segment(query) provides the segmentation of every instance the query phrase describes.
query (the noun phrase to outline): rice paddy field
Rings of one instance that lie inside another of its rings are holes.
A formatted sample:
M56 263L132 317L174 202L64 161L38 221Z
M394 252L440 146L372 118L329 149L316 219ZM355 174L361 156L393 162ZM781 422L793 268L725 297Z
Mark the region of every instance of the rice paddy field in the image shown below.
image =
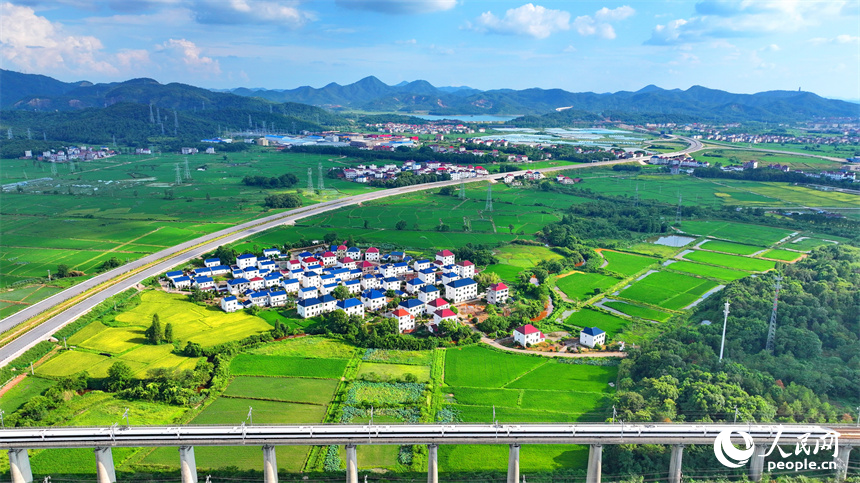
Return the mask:
M748 272L719 267L686 261L676 261L664 267L664 270L683 272L688 274L697 275L708 278L712 278L724 282L728 282L749 276Z
M724 221L684 221L680 228L687 233L703 236L707 236L753 245L770 246L784 239L792 234L791 230L760 225L754 225Z
M630 322L628 319L604 312L586 308L573 313L566 319L565 323L582 328L589 327L598 327L605 331L609 337L616 337Z
M567 297L574 300L585 300L605 291L619 283L620 279L596 273L575 272L558 278L556 282L557 287L564 292Z
M601 254L607 263L605 267L607 270L627 276L633 275L655 264L657 260L653 258L626 253L608 250L601 250Z
M637 317L648 320L653 320L659 322L663 322L669 319L673 314L657 310L647 307L640 306L624 302L619 302L609 301L602 304L604 306L621 312L631 317Z
M652 273L633 284L629 287L620 291L619 296L631 300L672 310L680 310L694 302L707 292L717 286L717 282L691 276L676 273L659 271Z
M795 251L780 249L773 249L765 252L759 255L762 258L783 261L788 262L792 262L796 261L804 256L803 254Z
M704 251L696 250L684 254L683 259L691 261L714 265L740 270L760 272L769 270L775 267L774 262L766 260Z
M708 240L698 245L700 249L738 255L750 255L764 250L766 248L750 245L746 245L716 240Z

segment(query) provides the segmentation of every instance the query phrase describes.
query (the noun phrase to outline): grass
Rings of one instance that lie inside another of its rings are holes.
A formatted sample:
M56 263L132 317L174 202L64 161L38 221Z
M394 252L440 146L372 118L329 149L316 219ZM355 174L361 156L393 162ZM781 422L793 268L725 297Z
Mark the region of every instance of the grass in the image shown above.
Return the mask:
M266 399L287 402L327 405L331 400L338 383L338 380L298 378L266 377L258 377L238 376L231 381L224 393L224 396Z
M648 320L654 320L659 322L663 322L669 319L672 315L672 314L646 307L639 306L622 302L605 302L603 305L623 313L632 317L637 317Z
M804 251L809 251L819 246L827 245L831 245L832 243L824 239L812 238L804 238L804 239L797 241L787 243L785 246L792 249Z
M602 408L606 406L609 399L605 394L592 391L580 391L566 390L562 391L540 390L524 390L520 408L545 411L549 409L559 412L574 414L593 413L596 408Z
M573 313L567 318L566 323L580 327L597 327L605 331L611 337L613 337L623 330L628 325L630 321L621 317L586 308Z
M10 415L33 397L43 394L46 390L55 385L54 381L37 377L27 376L14 387L7 391L0 399L0 410Z
M260 447L233 446L226 447L208 446L198 446L194 448L196 464L199 471L227 470L233 468L244 471L261 471L263 463L263 457ZM310 446L276 446L276 457L280 473L298 473L302 470ZM155 449L145 457L141 465L144 469L149 466L161 469L177 469L179 462L179 456L176 448L161 447Z
M605 291L620 282L620 279L596 273L575 272L571 274L557 279L556 284L570 299L577 300L585 300Z
M368 382L359 380L351 383L347 395L346 404L354 405L370 404L380 408L384 405L400 405L415 404L421 402L424 397L423 392L425 385L416 383L402 383Z
M635 282L629 287L620 292L619 296L672 310L679 310L694 302L707 292L717 286L716 282L681 274L661 271L652 273L640 280Z
M720 252L738 255L751 255L760 251L764 250L764 247L753 246L715 240L708 240L699 245L699 248L706 250L710 250Z
M445 383L451 386L461 386L498 388L545 362L543 358L529 357L497 351L481 346L471 346L460 349L450 349L446 350L445 373Z
M650 266L654 265L657 260L647 257L608 250L602 250L601 254L608 263L605 269L619 274L628 276L633 275L641 271Z
M530 268L535 266L538 261L545 260L561 259L563 257L550 249L542 246L517 245L511 244L502 247L494 251L494 255L499 259L502 264L523 268Z
M523 270L521 267L516 267L511 265L503 264L493 264L488 266L484 271L498 274L501 279L510 282L517 281L519 273Z
M347 361L340 359L322 359L279 356L270 356L250 354L240 354L233 359L230 368L232 374L241 375L274 376L285 376L315 378L328 378L333 379L342 377L347 365Z
M349 359L353 357L358 349L356 347L337 340L328 339L324 337L316 336L307 336L270 343L251 349L249 353L261 355L271 355L297 357L335 359Z
M326 410L324 406L237 398L218 398L196 417L192 420L192 424L233 424L238 425L247 419L249 407L253 408L252 416L254 424L286 424L317 423L321 422Z
M113 362L110 357L77 350L70 350L63 352L49 360L36 369L36 374L48 377L61 377L76 374L84 371L88 372L91 377L106 377L108 368ZM146 365L137 363L137 367L129 363L133 370L140 370Z
M672 270L705 277L712 278L725 282L736 280L750 275L748 272L719 267L686 261L676 261L664 267L664 270Z
M396 350L372 349L367 349L361 360L371 362L416 365L424 365L428 366L432 365L433 355L432 351L418 351Z
M684 232L704 236L710 236L753 245L771 246L791 234L791 230L760 225L753 225L723 221L686 221L682 223L681 228Z
M429 382L430 378L430 366L422 366L399 364L366 362L362 362L356 377L360 378L373 374L380 376L384 379L403 380L406 375L411 374L415 376L419 382Z
M569 391L586 392L601 392L608 393L614 391L607 383L614 382L617 376L618 368L613 366L594 366L582 364L567 364L554 361L539 367L520 378L505 386L506 388L523 389L557 390L561 389Z
M788 262L793 262L797 260L803 256L803 254L794 251L777 249L773 249L765 252L759 255L759 257L763 258L783 261Z
M451 390L454 399L458 405L485 406L489 404L503 407L518 408L522 391L513 389L462 387L456 387Z
M456 468L460 471L471 472L503 472L507 465L509 450L508 445L444 445L439 447L439 468ZM588 447L579 445L522 445L520 451L520 469L524 472L547 472L567 468L585 468L588 457Z
M381 468L393 468L398 465L399 445L363 445L358 448L356 453L358 468L366 470ZM339 455L342 461L346 462L346 451L345 446L340 445L339 450ZM377 421L376 416L373 421Z
M720 266L728 268L749 271L755 271L760 272L769 270L775 268L775 263L771 261L725 254L696 250L683 255L683 259L691 261Z

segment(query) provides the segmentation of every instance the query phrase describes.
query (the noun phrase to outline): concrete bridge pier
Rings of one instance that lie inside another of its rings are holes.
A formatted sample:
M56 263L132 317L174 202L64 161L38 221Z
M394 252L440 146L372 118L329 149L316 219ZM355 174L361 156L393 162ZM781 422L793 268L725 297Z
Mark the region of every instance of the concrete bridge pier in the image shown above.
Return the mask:
M183 483L197 483L198 479L194 449L194 446L179 446L181 481Z
M681 483L682 474L681 469L684 445L673 445L671 448L671 454L669 474L669 483Z
M428 444L428 483L438 483L438 445L434 444Z
M278 483L277 465L275 447L271 445L267 445L262 447L264 458L264 468L263 473L264 479L264 483Z
M12 483L32 483L33 479L28 454L26 449L9 449L8 453L10 465L10 474Z
M97 475L97 483L117 483L114 464L112 456L112 451L110 447L95 447L94 452L96 457Z
M507 483L519 483L520 475L520 444L510 444L507 478Z
M852 446L846 446L839 446L838 453L836 458L837 462L837 469L836 480L842 482L847 478L847 467L852 449Z
M346 483L358 483L357 463L356 446L354 445L346 445Z
M600 483L602 475L602 444L591 444L589 451L589 456L587 470L586 483Z
M761 481L763 473L764 463L765 458L764 457L768 446L764 444L755 444L753 454L750 459L749 480L756 482Z

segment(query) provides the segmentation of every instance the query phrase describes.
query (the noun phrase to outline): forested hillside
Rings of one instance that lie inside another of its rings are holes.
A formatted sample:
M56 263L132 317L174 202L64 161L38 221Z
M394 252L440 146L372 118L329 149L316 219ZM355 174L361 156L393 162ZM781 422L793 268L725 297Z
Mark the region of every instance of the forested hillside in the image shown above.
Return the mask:
M622 365L617 405L623 419L654 421L732 421L736 407L739 420L799 422L852 421L847 404L856 404L860 391L860 249L847 246L829 246L816 249L803 261L780 267L783 275L775 349L773 355L764 350L774 291L774 274L744 278L731 283L719 297L708 298L691 317L689 324L635 350ZM718 358L722 325L722 307L727 298L732 304L727 328L725 358L722 363ZM702 325L703 320L713 321L710 325Z

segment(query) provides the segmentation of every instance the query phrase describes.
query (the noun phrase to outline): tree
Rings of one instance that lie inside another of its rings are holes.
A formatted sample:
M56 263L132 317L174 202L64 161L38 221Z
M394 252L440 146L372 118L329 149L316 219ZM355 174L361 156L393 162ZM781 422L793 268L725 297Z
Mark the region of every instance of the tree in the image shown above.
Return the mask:
M293 194L275 194L264 197L264 206L271 208L294 208L302 206L301 198Z
M366 220L365 218L363 225L365 229L369 228L369 220Z
M168 322L165 327L164 332L164 336L163 338L165 343L173 343L174 337L173 332L173 328L172 324Z
M323 239L326 244L331 244L335 242L338 238L338 234L334 232L330 232L325 234Z
M237 254L235 250L227 246L219 246L215 251L213 257L220 259L221 263L227 265L231 265L235 263Z
M149 343L158 345L162 342L164 335L163 331L161 327L159 315L153 313L152 322L149 328L145 331L145 335Z
M446 187L442 187L438 193L439 195L446 196L451 196L455 193L455 188L451 186L444 186Z
M108 391L119 391L128 387L132 380L132 370L124 361L117 361L108 369L108 376L105 382L105 386Z
M64 264L58 264L57 266L56 277L59 278L64 278L69 276L70 268L68 265Z
M332 295L338 300L344 300L350 296L350 291L345 285L339 285L332 291Z
M396 223L395 227L396 229L401 231L406 229L407 225L407 222L403 220L400 220Z
M513 224L509 224L508 226L510 234L511 233L512 234L514 229L514 225Z

